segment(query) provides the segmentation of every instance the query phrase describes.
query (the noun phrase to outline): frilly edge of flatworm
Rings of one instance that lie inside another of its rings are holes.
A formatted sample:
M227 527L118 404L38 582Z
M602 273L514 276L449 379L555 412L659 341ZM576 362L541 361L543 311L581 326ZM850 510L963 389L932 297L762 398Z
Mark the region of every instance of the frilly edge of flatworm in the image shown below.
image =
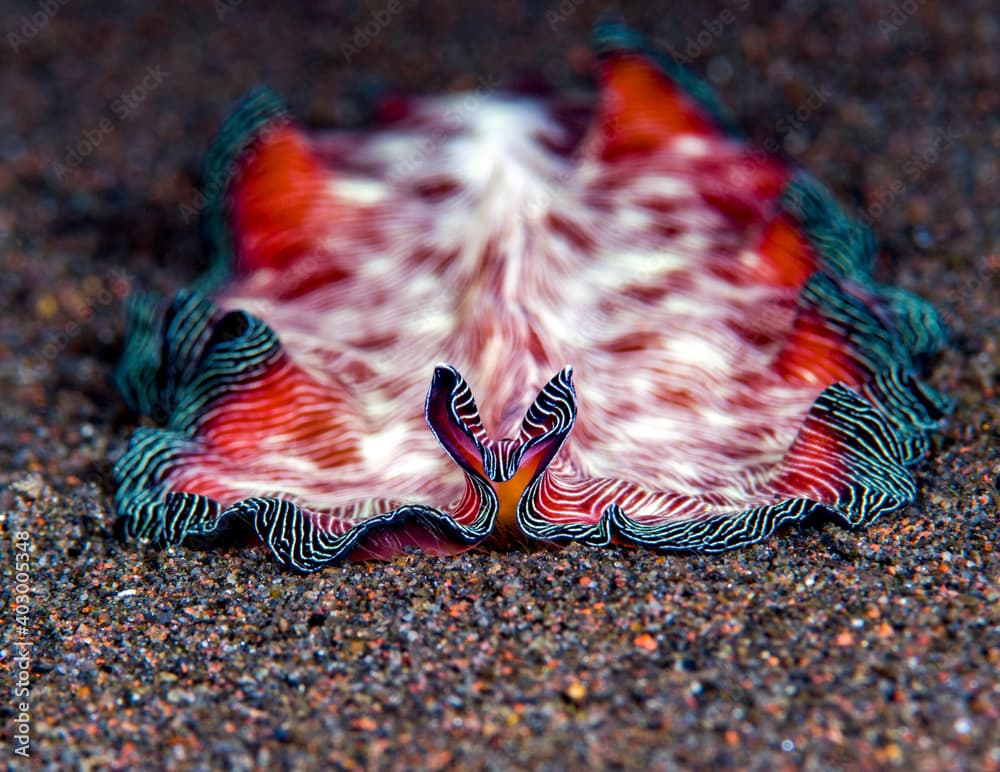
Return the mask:
M544 469L574 424L576 400L569 370L559 373L543 388L525 420L519 454L543 453L517 504L516 525L523 537L552 543L635 544L659 550L723 551L761 541L781 526L818 514L835 518L847 527L861 527L912 502L916 491L907 467L923 457L928 433L950 407L948 400L918 379L918 360L941 349L946 333L933 307L904 290L876 283L870 276L877 245L870 229L843 212L826 189L803 171L792 173L779 196L779 212L807 242L817 265L802 285L790 342L773 366L791 380L817 366L817 356L830 355L829 386L820 393L770 483L773 502L718 516L668 520L632 519L618 502L610 502L595 522L551 521L536 511ZM168 544L212 544L232 532L254 531L283 565L307 572L342 559L389 555L408 545L443 553L490 541L497 526L497 495L490 483L504 480L503 458L481 441L478 414L467 384L455 370L438 367L425 405L429 423L447 453L466 470L473 507L459 519L427 505L406 504L372 516L339 534L289 500L269 496L249 497L226 506L203 494L170 490L167 478L172 468L206 452L197 439L221 397L251 390L288 364L279 339L267 324L244 311L222 311L207 295L227 276L235 261L226 197L244 157L265 134L291 121L281 101L266 87L252 91L225 123L206 159L202 226L213 265L192 290L182 291L168 304L152 296L135 296L129 306L129 334L117 381L128 402L141 414L166 416L163 428L139 428L116 466L116 503L128 537ZM710 88L680 65L649 50L640 37L617 22L607 22L594 31L599 56L636 55L651 60L694 105L694 120L705 120L732 136L736 130ZM850 378L855 388L836 382Z

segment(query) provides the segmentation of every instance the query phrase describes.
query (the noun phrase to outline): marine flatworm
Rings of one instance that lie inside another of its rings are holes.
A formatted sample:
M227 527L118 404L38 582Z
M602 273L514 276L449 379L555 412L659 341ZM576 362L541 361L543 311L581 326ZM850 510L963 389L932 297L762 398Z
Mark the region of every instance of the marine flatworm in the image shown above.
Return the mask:
M917 379L919 361L943 345L943 326L928 303L870 277L876 246L870 230L844 213L823 186L788 162L748 147L708 86L618 22L608 20L594 31L599 93L590 95L497 92L407 99L365 131L305 132L270 90L255 89L226 121L206 159L204 227L214 266L198 285L165 303L143 296L131 302L129 339L118 379L125 397L139 412L164 417L164 426L138 429L116 467L117 505L128 536L160 543L213 543L224 535L255 534L283 565L308 572L342 559L389 558L412 546L436 554L529 543L633 544L659 550L721 551L757 542L784 525L822 514L854 528L904 507L916 494L908 466L920 459L947 401Z

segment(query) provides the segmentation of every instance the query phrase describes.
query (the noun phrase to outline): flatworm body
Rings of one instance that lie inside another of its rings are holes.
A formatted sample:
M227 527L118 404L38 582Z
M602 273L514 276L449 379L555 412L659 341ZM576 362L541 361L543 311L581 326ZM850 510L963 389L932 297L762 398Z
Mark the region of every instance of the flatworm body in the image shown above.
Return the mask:
M943 330L933 308L907 292L872 281L875 240L807 174L745 145L709 88L616 21L595 29L599 90L597 97L495 93L412 99L369 130L306 133L265 88L250 94L225 124L207 158L204 223L215 266L196 288L166 303L139 297L131 306L130 335L118 380L128 401L142 413L165 416L165 426L138 429L116 468L118 508L129 536L161 543L212 542L228 533L255 533L282 564L307 572L342 559L389 558L412 546L436 554L528 543L635 544L659 550L721 551L757 542L781 527L820 513L855 528L903 508L916 494L910 472L948 403L917 378L918 362L942 346Z

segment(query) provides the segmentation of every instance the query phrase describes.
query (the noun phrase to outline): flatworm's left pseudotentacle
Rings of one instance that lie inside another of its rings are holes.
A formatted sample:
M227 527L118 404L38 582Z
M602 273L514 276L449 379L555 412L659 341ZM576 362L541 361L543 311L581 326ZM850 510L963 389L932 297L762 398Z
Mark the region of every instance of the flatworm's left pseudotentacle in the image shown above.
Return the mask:
M142 413L165 416L164 426L138 429L116 468L117 505L129 536L161 543L212 542L227 534L255 533L281 563L306 572L342 559L388 558L412 546L436 554L530 542L640 545L659 550L721 551L757 542L781 526L819 513L856 528L912 502L916 490L907 467L918 459L947 402L918 380L917 363L943 343L940 321L926 302L870 277L876 245L868 229L842 212L825 188L790 164L746 146L707 86L616 21L594 31L600 90L596 97L484 93L409 100L370 130L306 133L267 89L252 92L226 122L207 158L204 223L215 266L197 286L166 303L139 297L131 305L130 336L118 379L127 398Z

